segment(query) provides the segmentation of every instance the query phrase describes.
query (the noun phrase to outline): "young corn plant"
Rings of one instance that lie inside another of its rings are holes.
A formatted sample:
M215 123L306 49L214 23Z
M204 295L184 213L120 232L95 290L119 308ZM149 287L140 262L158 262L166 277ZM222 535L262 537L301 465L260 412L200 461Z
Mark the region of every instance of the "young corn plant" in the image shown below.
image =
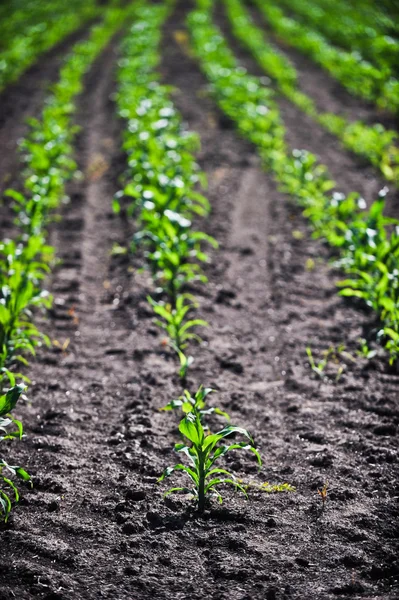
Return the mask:
M211 388L206 388L201 385L196 392L194 396L187 390L184 390L183 395L178 398L171 401L159 410L166 411L170 411L180 409L185 414L193 413L194 415L198 415L201 421L203 421L205 417L212 414L216 414L223 417L229 421L230 419L229 414L217 407L209 407L206 400L210 394L215 391Z
M165 330L168 336L170 346L178 356L180 363L179 376L184 379L188 369L193 362L193 358L185 354L185 350L189 341L194 340L201 344L202 338L192 330L198 326L207 327L208 323L202 319L186 319L187 313L198 305L192 295L188 294L182 294L177 297L175 307L168 303L157 302L149 296L147 298L155 313L155 314L161 318L154 321L159 327Z
M356 362L356 358L346 351L345 346L342 344L336 347L332 346L322 352L323 357L320 361L316 362L310 347L306 347L306 351L308 358L309 364L312 370L320 379L324 379L326 376L326 370L327 366L333 366L335 370L335 382L338 382L344 371L345 365L340 363L342 359L346 359L347 361Z
M49 344L48 338L38 330L32 321L32 311L34 307L42 309L50 308L52 299L48 292L41 288L41 282L48 272L48 264L51 254L49 250L46 257L47 247L43 247L41 238L34 236L24 244L11 241L0 243L0 380L11 376L9 367L14 363L19 362L27 364L24 354L35 354L35 347L43 343ZM46 261L39 262L38 256Z
M162 218L157 218L155 224L153 223L151 229L140 231L134 236L134 245L139 241L145 240L150 249L146 255L155 283L165 291L172 305L176 306L177 298L183 287L196 281L206 283L207 279L202 270L199 262L208 262L208 257L203 251L201 246L204 241L216 248L218 244L212 237L202 232L191 230L191 221L172 211L166 211Z
M172 344L171 345L178 357L180 366L178 373L181 380L183 381L186 379L188 370L194 361L194 357L190 355L187 355L181 350Z
M11 413L26 387L20 384L9 389L7 393L0 395L0 443L6 440L21 439L23 435L23 428L22 424L19 420L12 418ZM30 482L30 476L22 467L9 465L0 455L0 514L5 522L7 521L12 509L13 501L18 502L19 498L18 488L10 478L12 476Z
M207 435L201 422L201 415L190 412L180 421L179 428L182 435L187 439L190 444L181 443L175 444L175 451L184 454L188 459L190 466L180 463L166 468L158 481L162 481L176 471L180 471L187 475L191 483L190 487L174 487L168 490L165 495L182 492L191 494L197 503L198 513L203 514L210 497L215 497L220 504L223 500L222 495L217 488L221 485L225 484L233 486L236 491L240 491L247 497L246 489L237 481L234 475L227 470L214 465L231 450L248 450L254 453L260 467L262 463L261 458L252 437L245 429L230 425L226 426L216 434ZM248 440L228 445L220 442L233 434L243 435Z

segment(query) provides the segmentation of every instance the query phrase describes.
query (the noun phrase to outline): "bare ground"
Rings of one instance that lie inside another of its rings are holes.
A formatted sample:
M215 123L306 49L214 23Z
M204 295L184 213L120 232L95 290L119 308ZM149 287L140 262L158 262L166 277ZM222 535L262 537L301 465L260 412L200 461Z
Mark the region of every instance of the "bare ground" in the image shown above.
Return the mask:
M136 272L141 258L110 257L113 242L127 244L132 231L125 218L111 215L111 200L124 167L119 124L110 97L113 90L114 45L110 46L90 73L76 119L83 125L76 156L86 179L71 186L71 203L63 207L62 220L52 226L52 239L62 260L51 281L56 306L43 326L61 346L70 339L68 347L42 351L31 368L30 405L19 407L29 437L9 450L13 460L27 466L34 477L34 489L26 492L10 523L0 530L3 560L0 575L0 598L87 599L196 598L235 599L338 598L394 599L398 597L398 469L397 430L399 421L397 376L378 358L370 362L344 360L344 374L335 383L336 365L329 366L327 379L314 379L308 365L304 347L309 343L315 353L342 342L354 354L357 338L375 326L370 315L337 297L334 284L338 276L325 262L327 249L309 239L306 223L288 199L277 191L270 177L262 172L253 148L237 136L229 122L218 112L195 63L175 44L173 32L184 27L182 6L165 28L162 78L176 87L175 101L190 129L200 131L203 146L198 158L209 179L208 195L214 211L203 227L221 242L207 269L210 284L195 290L201 301L199 315L210 321L202 347L192 349L196 359L188 384L192 391L200 382L217 389L217 402L231 414L232 420L254 433L265 463L260 475L251 456L231 456L228 467L246 480L292 483L298 491L286 495L251 492L249 501L227 490L223 508L212 507L202 519L191 512L187 499L164 500L156 479L165 466L174 462L172 444L178 440L176 419L157 410L181 391L173 358L165 350L144 297L152 290L149 276ZM331 489L324 511L317 491L328 480ZM293 119L289 129L300 138L301 124Z

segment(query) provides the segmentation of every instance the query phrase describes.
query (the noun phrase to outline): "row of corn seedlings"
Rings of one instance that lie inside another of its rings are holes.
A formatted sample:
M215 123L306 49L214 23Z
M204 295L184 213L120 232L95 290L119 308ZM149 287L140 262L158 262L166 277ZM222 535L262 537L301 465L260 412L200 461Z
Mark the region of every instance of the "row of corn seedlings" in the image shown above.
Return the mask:
M390 69L386 67L376 66L365 60L359 53L347 51L331 44L318 32L304 24L292 18L288 17L274 1L252 0L262 13L268 23L282 40L310 57L327 71L353 94L372 102L380 107L396 113L399 108L399 81L396 76L392 75Z
M25 70L37 60L39 56L62 40L89 20L99 15L99 9L95 0L89 0L83 3L78 0L71 0L60 5L59 0L43 0L37 2L31 0L24 3L20 10L12 11L8 16L1 19L2 38L0 42L0 92L12 82L17 80Z
M12 418L10 414L24 390L25 385L16 385L16 380L29 381L17 369L18 363L27 364L26 355L35 355L35 348L44 342L49 343L48 338L39 331L34 323L34 310L50 308L51 296L43 287L44 279L50 270L54 253L46 241L46 229L51 218L51 212L62 202L66 200L65 183L75 174L77 167L72 157L73 151L72 145L78 129L73 126L73 116L76 106L76 98L82 89L84 76L94 61L126 18L126 9L109 8L102 23L93 27L89 39L75 45L62 66L58 83L53 86L40 119L30 121L30 131L21 144L25 166L24 175L24 191L8 190L15 213L16 234L14 239L0 242L0 430L2 434L0 441L22 437L23 431L21 423ZM25 471L17 467L9 466L4 459L0 459L0 481L6 489L0 488L0 510L6 520L11 509L10 489L18 501L18 492L15 486L4 473L8 472L24 479L30 479Z
M387 180L399 185L399 149L395 144L398 139L398 134L393 130L388 130L381 124L367 125L361 121L350 122L342 116L330 113L319 112L312 98L299 90L297 72L291 61L282 53L269 43L264 32L256 26L249 13L240 0L224 0L233 31L239 42L250 51L258 63L277 85L278 89L282 93L302 110L317 121L331 133L337 136L349 150L363 157L379 169Z
M208 200L197 191L198 186L205 183L204 176L200 171L192 153L200 144L197 136L184 130L181 119L170 98L170 88L159 83L159 78L154 69L159 61L158 47L161 34L161 26L173 6L173 2L167 2L158 7L140 6L137 21L121 46L122 58L118 74L118 87L117 100L119 115L128 123L124 135L123 147L128 157L128 170L126 174L124 188L115 198L114 209L119 212L122 198L129 199L128 214L136 216L137 230L132 241L132 250L142 248L155 285L158 301L151 297L147 298L158 318L157 324L167 332L169 344L180 360L180 374L183 379L193 358L186 355L186 347L190 340L202 341L193 328L208 325L203 319L191 318L191 313L199 306L194 296L184 291L190 283L207 281L200 264L209 259L203 248L205 243L217 248L216 240L195 228L192 219L206 216L210 209Z
M157 317L159 326L167 332L170 346L178 355L180 362L180 374L183 383L192 358L186 355L187 341L200 338L191 330L200 325L206 325L204 320L186 316L198 305L193 295L186 292L187 284L207 281L199 263L206 261L207 257L202 248L204 242L216 247L215 240L194 228L192 219L208 215L210 204L195 188L204 180L191 152L198 147L198 137L184 131L180 117L170 98L170 88L161 84L155 70L159 62L159 46L162 26L174 5L174 1L168 1L154 6L142 1L137 10L137 19L122 44L118 81L117 103L120 117L126 121L123 144L128 160L125 186L114 202L114 208L118 213L125 205L123 198L129 198L128 214L135 217L138 227L132 243L132 251L142 247L160 300L148 299ZM186 389L180 398L169 403L163 410L181 409L183 414L178 427L183 441L175 444L174 450L185 457L188 464L181 462L164 470L159 482L175 472L182 472L189 478L190 485L170 488L166 493L189 493L196 501L199 513L203 512L210 497L223 501L218 486L229 484L246 495L246 490L233 474L218 466L219 460L231 450L248 450L254 453L260 465L262 461L251 436L245 429L228 424L213 435L204 419L214 413L226 419L227 414L215 407L208 407L207 399L212 389L201 386L194 394ZM245 441L226 444L226 438L234 434L242 436Z
M345 0L336 0L335 4L337 13L341 15L344 22L344 27L350 22L359 24L357 26L369 27L371 31L364 31L364 36L374 39L373 31L377 35L381 35L394 36L399 30L399 26L394 11L390 10L390 0L382 0L378 4L371 0L358 0L354 4L346 2ZM330 0L312 0L319 9L331 11L331 7Z
M312 224L315 236L323 238L340 252L339 266L349 274L349 278L341 283L340 295L360 298L377 313L381 324L377 335L389 353L391 364L399 357L399 222L383 215L385 190L383 190L368 211L363 199L355 192L347 196L331 190L335 187L324 166L317 163L315 156L303 150L289 151L285 141L285 130L271 89L262 84L259 78L249 75L237 62L220 31L212 22L212 0L198 0L198 9L189 14L188 24L195 53L205 74L211 83L213 92L220 107L236 124L241 133L255 144L266 167L272 171L281 189L297 199Z
M394 28L394 24L391 19L379 11L377 6L373 8L369 5L366 10L353 9L348 3L323 3L319 4L309 0L280 0L280 4L286 9L295 14L295 18L300 21L323 34L329 41L350 51L358 52L362 56L379 67L385 69L391 74L396 74L399 57L399 41L386 32Z

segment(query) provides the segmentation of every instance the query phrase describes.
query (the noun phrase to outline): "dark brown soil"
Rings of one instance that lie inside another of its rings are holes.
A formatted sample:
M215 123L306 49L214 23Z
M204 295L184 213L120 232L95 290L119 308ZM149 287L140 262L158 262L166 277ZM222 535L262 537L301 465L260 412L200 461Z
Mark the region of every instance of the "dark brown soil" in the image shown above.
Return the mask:
M200 132L203 146L198 159L209 178L208 196L214 209L204 228L221 242L207 269L209 285L195 289L200 299L199 315L209 321L203 346L191 349L196 358L188 385L193 391L200 382L217 389L217 402L231 414L232 422L248 428L256 438L265 463L259 474L251 456L237 454L226 461L233 471L246 480L292 483L298 491L286 495L251 492L249 501L227 489L222 509L214 506L201 519L190 510L187 499L162 500L166 487L155 482L165 466L176 460L171 447L178 438L176 418L157 409L181 392L174 359L165 351L144 297L152 290L150 277L134 269L140 260L109 256L113 242L127 244L131 231L125 218L113 216L109 207L125 162L120 153L120 128L110 96L113 90L114 46L110 47L93 68L80 104L77 121L84 125L78 145L78 161L87 178L71 190L71 203L64 208L62 221L54 226L52 236L63 262L50 281L56 304L44 327L65 349L42 350L29 371L33 381L29 393L32 404L20 407L28 437L9 451L13 461L26 465L34 476L34 490L27 490L8 525L1 529L2 567L0 574L0 599L168 599L329 599L342 597L392 600L399 596L398 527L398 377L378 358L371 361L343 359L344 374L335 382L337 365L330 365L323 381L312 376L304 348L309 343L316 357L329 346L343 343L355 354L356 340L374 326L371 315L336 297L335 282L338 276L323 259L329 258L324 246L311 240L301 214L261 170L254 149L240 138L215 107L196 64L175 44L173 32L183 29L182 6L165 29L162 79L176 87L175 101L190 129ZM324 511L317 492L328 479L330 491Z

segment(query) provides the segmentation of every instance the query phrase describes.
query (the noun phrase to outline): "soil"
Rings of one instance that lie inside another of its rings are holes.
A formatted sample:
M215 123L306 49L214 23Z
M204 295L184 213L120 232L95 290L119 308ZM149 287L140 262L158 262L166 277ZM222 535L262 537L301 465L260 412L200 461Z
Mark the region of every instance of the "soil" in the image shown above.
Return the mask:
M51 240L62 260L48 284L55 297L54 309L40 325L58 343L51 349L41 349L30 368L29 404L19 406L16 416L23 417L27 438L9 448L12 463L25 465L34 477L33 490L26 489L9 523L0 529L2 555L0 598L63 600L110 599L221 599L242 600L362 598L387 600L399 597L398 522L398 375L378 356L370 361L341 357L342 375L337 378L338 366L332 360L322 380L313 375L304 350L308 344L318 359L324 349L342 344L356 357L357 337L371 335L378 325L367 311L336 296L337 272L329 265L327 248L311 239L305 221L290 199L278 192L271 177L262 171L254 148L241 139L216 107L196 63L175 43L175 32L184 28L185 3L181 3L165 28L162 79L175 87L174 100L189 129L200 132L202 145L198 160L208 177L212 216L200 225L221 243L206 268L209 284L193 288L201 303L197 314L209 321L202 346L192 348L195 361L186 386L193 390L202 383L215 389L215 402L230 413L232 422L251 430L264 459L260 474L251 455L231 453L225 464L245 481L292 484L297 492L269 494L253 488L247 499L226 488L223 506L212 505L202 518L196 515L186 497L162 498L167 486L156 482L164 467L177 462L172 447L178 439L177 416L157 410L181 392L175 361L162 344L162 336L153 324L146 296L153 291L149 274L140 272L141 256L111 255L113 243L128 244L132 231L126 217L111 214L111 198L119 188L126 159L120 151L123 124L116 119L113 101L116 40L102 55L87 78L76 119L82 127L77 146L77 161L86 178L70 186L71 201L62 208L62 219L51 226ZM328 479L328 497L324 508L318 493ZM345 166L356 179L361 167ZM301 124L292 120L293 137Z

